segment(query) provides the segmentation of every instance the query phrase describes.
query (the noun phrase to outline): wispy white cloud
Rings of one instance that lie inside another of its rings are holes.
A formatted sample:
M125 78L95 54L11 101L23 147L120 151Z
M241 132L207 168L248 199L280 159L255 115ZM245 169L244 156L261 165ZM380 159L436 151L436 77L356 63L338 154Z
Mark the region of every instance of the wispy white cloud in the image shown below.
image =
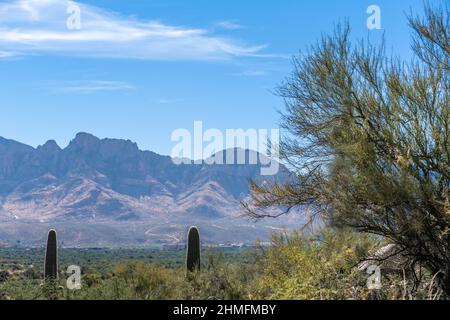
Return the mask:
M242 29L245 27L241 25L235 22L236 21L224 20L226 21L221 21L216 24L217 27L230 30L235 30Z
M0 59L4 58L8 58L13 57L18 55L17 53L8 51L1 51L0 49Z
M191 60L224 59L235 57L273 57L273 55L261 53L266 45L247 45L237 40L219 36L206 29L168 25L158 21L143 21L117 14L95 6L62 0L16 0L0 3L0 58L3 52L14 52L22 55L35 54L70 55L93 57L165 60ZM70 30L67 26L67 20L71 14L66 11L70 5L80 6L81 30ZM221 27L231 29L241 27L231 22L223 21Z
M51 88L52 92L57 93L67 93L86 94L90 94L99 92L120 91L127 91L135 89L135 87L127 82L119 81L90 80L84 81L67 81L52 83Z

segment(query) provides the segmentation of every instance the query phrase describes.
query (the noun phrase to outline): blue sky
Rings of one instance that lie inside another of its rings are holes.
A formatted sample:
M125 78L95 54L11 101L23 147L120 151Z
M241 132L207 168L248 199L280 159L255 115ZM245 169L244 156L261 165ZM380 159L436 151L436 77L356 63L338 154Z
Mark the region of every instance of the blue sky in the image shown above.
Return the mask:
M127 138L137 142L141 148L168 155L174 143L170 141L171 133L178 128L192 129L194 120L202 120L206 128L242 128L269 129L278 127L279 117L277 111L283 109L283 103L272 91L291 71L290 57L317 41L322 33L331 32L336 22L348 18L355 39L366 37L378 42L384 32L389 50L404 57L410 57L410 32L406 23L405 13L411 10L420 13L422 9L422 0L350 0L342 1L322 0L246 1L230 0L200 1L172 0L95 0L73 3L57 0L20 0L14 1L0 1L0 135L35 146L54 138L62 148L80 131L89 132L101 137ZM382 30L367 30L367 7L373 4L380 6ZM70 14L65 11L72 3L80 6L81 30L69 30L65 23Z

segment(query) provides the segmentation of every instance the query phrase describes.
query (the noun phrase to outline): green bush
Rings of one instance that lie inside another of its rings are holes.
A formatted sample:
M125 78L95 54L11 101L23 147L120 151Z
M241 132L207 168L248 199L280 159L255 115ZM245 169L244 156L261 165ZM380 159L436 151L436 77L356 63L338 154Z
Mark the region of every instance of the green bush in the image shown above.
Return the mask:
M296 233L290 235L282 234L272 235L272 246L262 250L258 263L261 275L259 279L257 294L258 298L267 299L359 299L367 297L368 291L365 286L366 276L357 270L357 265L366 255L375 243L366 237L346 232L326 232L314 237L306 238Z

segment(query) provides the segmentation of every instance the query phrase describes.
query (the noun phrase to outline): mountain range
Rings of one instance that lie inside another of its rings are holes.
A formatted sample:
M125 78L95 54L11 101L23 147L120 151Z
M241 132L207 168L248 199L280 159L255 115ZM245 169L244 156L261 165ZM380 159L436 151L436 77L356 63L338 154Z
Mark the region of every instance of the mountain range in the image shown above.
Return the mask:
M260 175L261 164L229 164L225 165L195 164L191 163L176 165L170 157L139 149L136 143L129 140L111 139L100 139L88 133L80 133L63 149L53 139L36 148L0 137L0 244L20 244L30 246L43 244L48 228L56 228L62 243L67 246L175 245L183 243L187 228L195 224L201 229L203 242L211 244L222 244L251 243L257 239L264 240L268 238L270 231L299 224L298 218L293 217L256 223L243 216L240 201L249 195L248 183L250 178L261 182L265 179L284 181L289 178L289 172L283 165L276 176L266 177ZM246 155L247 160L254 151L242 150ZM259 160L264 155L256 154Z

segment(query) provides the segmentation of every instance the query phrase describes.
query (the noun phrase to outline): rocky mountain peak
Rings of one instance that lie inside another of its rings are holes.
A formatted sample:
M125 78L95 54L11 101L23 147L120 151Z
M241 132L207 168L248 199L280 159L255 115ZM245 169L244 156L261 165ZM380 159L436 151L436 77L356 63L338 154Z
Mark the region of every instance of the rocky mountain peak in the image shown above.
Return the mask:
M100 139L97 137L89 133L83 132L78 132L75 137L71 142L71 144L83 145L96 144L100 142Z
M70 151L74 151L83 153L87 153L96 152L98 149L100 143L100 139L91 134L83 132L79 132L76 136L69 144L67 148L64 150Z
M0 151L6 152L19 151L33 151L34 149L30 146L23 144L19 142L1 137L0 138Z
M43 145L38 147L37 149L46 152L51 152L60 151L62 150L56 142L55 140L49 140Z

